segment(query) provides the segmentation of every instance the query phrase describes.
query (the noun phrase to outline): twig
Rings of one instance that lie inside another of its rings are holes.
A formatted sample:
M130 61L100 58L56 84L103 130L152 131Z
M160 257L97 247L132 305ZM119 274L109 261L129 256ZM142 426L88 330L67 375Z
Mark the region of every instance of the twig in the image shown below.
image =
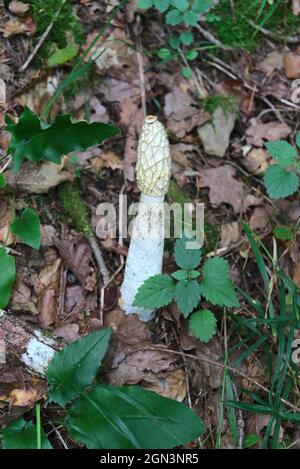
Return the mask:
M195 27L203 36L206 39L210 42L216 45L226 51L232 51L235 50L231 47L223 44L214 36L209 32L203 28L200 24L197 24Z
M239 433L238 445L239 449L243 449L244 441L244 422L243 413L241 409L237 409L238 419L237 426L238 424L238 435ZM231 380L234 396L236 401L239 402L239 396L237 390L236 385L233 379Z
M95 237L93 236L89 236L88 240L93 251L98 266L103 279L103 284L105 285L109 282L110 276L110 274L105 264L105 262L97 241Z
M140 15L137 15L136 23L136 27L137 31L136 30L137 46L137 52L136 50L137 57L139 76L140 93L141 97L141 102L143 113L143 118L145 119L147 112L146 100L145 81L144 65L143 61L142 50L141 35L140 35L138 30L140 29Z

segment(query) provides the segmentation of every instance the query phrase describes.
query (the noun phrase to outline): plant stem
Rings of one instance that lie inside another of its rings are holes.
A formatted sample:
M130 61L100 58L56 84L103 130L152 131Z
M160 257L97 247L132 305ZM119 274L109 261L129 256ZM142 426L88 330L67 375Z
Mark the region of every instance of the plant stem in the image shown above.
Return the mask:
M41 449L42 448L41 433L41 408L40 403L36 403L36 427L37 445L37 449Z

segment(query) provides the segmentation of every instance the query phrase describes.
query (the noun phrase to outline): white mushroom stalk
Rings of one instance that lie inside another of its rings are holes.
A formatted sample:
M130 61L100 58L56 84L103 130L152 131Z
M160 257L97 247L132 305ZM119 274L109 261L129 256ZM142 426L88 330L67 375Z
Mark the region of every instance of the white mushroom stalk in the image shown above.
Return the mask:
M140 135L136 170L138 187L141 191L141 198L138 208L137 216L134 221L123 283L121 287L121 298L120 303L126 314L137 314L142 321L150 321L153 317L154 311L132 306L136 294L140 286L151 276L161 273L163 261L165 225L164 197L168 190L171 171L171 160L169 143L163 126L158 120L156 116L147 116Z

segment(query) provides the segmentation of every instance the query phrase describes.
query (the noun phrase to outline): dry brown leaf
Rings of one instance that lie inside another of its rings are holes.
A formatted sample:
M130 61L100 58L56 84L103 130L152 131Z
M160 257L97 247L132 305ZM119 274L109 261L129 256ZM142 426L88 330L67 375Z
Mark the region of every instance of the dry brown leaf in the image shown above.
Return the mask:
M292 0L292 10L294 15L299 16L300 12L300 0Z
M60 338L61 338L67 343L71 343L79 339L80 337L79 332L79 328L78 324L74 323L69 323L56 328L53 332L53 336Z
M300 54L292 52L289 52L285 54L284 59L284 68L286 76L291 79L295 79L300 77Z
M246 131L246 137L248 144L254 145L260 147L264 145L264 140L271 141L280 139L284 139L291 134L292 130L287 124L275 121L264 124L259 118L253 118L250 120L250 124Z
M273 73L275 69L281 70L283 67L283 59L284 53L275 50L271 52L258 64L258 68L264 72L267 76L269 76Z
M239 225L236 221L231 223L223 224L221 226L221 236L220 247L224 248L228 248L233 244L237 243L239 241L240 237Z
M245 166L248 171L253 174L259 174L264 173L268 166L269 155L268 155L267 151L261 148L255 148L246 154L242 161L243 166Z
M102 153L98 156L91 159L91 164L93 169L96 174L100 173L99 172L103 167L113 169L113 170L117 169L122 170L123 168L123 162L116 153L115 153L111 151L107 151L109 152Z
M35 316L39 315L39 311L37 305L37 299L29 287L25 284L24 280L24 276L25 272L23 272L17 269L18 272L17 277L12 293L11 301L10 306L11 304L11 309L15 312L19 311L23 313L28 312ZM28 271L27 273L28 277L30 274Z
M271 218L270 215L271 209L270 211L270 206L268 206L269 210L269 212L266 208L262 207L256 207L253 212L250 218L249 225L252 230L265 230L269 223Z
M12 187L15 191L30 193L48 193L50 189L65 181L72 181L74 178L74 171L66 170L61 166L51 162L46 162L41 165L40 166L32 162L27 162L22 166L22 170L15 177L11 171L6 171L5 176L7 180L8 186Z
M9 364L0 365L0 401L8 402L10 405L20 407L33 407L36 402L47 397L47 385L45 381L31 376L20 368Z
M10 224L14 218L14 211L11 196L1 196L0 201L0 243L6 243L8 246L14 243L14 237L10 230Z
M33 19L29 16L21 20L18 19L14 20L12 19L7 22L1 30L3 34L3 37L8 38L15 35L21 34L25 34L30 37L34 35L36 30L36 25Z
M154 392L168 398L181 402L185 399L187 393L186 380L186 376L184 370L179 369L166 374L155 381L150 383L140 383L144 388Z
M57 321L58 311L58 300L60 281L61 258L59 258L54 250L49 248L45 253L45 266L34 281L35 290L38 297L39 320L43 327L48 327Z
M294 269L293 278L294 283L298 286L299 289L300 287L300 263L298 263L295 267Z
M16 0L12 0L9 4L9 11L13 14L18 15L22 15L28 11L30 7L31 6L27 4Z

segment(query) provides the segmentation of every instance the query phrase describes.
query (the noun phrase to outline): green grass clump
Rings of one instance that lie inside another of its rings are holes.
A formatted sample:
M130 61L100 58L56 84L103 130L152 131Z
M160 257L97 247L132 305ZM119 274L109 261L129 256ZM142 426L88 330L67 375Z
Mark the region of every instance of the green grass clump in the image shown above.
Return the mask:
M68 0L63 4L63 0L28 0L27 3L30 4L30 8L29 12L36 23L37 27L35 38L36 42L55 18L53 26L47 37L35 58L35 65L41 65L43 61L50 55L50 50L54 44L59 48L63 48L67 46L67 40L66 33L71 34L74 38L75 43L81 45L84 41L85 36L83 26L74 12L71 2ZM54 17L59 9L61 11L56 18Z
M82 234L88 238L94 235L91 226L89 222L89 212L85 204L82 199L81 194L77 186L70 182L65 182L58 187L58 193L59 199L66 213L71 219L72 223L77 231Z
M210 21L214 28L220 41L226 45L238 48L242 48L250 52L266 37L247 22L252 21L257 25L266 28L279 38L283 38L295 34L299 31L299 17L292 14L290 3L288 0L278 0L272 4L266 2L263 6L261 1L255 0L249 2L249 0L234 0L234 16L231 7L233 3L228 0L222 0L210 13L211 20Z
M209 113L213 114L216 109L220 107L223 109L225 115L232 113L239 111L238 110L237 104L235 98L232 96L217 95L213 95L208 97L204 100L204 110Z

